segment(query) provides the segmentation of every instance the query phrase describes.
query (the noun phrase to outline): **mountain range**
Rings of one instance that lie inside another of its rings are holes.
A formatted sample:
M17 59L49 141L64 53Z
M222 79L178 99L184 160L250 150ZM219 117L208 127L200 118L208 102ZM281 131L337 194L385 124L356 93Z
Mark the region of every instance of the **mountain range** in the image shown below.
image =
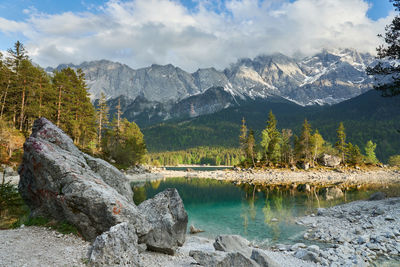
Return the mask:
M249 101L278 97L288 100L302 106L323 105L332 105L357 96L373 88L373 79L365 73L365 68L374 63L375 59L371 54L361 53L351 49L342 49L334 51L324 50L316 55L299 59L280 54L262 55L253 59L245 58L239 60L223 70L212 68L199 69L192 74L170 64L161 66L154 64L149 67L135 70L124 64L104 60L85 62L79 65L67 64L60 65L55 69L70 67L74 69L81 68L85 74L90 93L93 100L98 99L103 92L106 96L112 113L116 112L116 106L120 103L124 117L131 121L135 121L141 126L148 126L171 119L184 119L217 112L224 109L243 105ZM54 70L48 67L47 71Z

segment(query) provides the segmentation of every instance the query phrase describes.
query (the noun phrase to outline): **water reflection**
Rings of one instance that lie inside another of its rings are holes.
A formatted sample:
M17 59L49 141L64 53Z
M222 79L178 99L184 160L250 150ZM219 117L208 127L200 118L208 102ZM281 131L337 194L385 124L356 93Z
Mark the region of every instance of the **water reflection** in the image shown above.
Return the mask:
M350 201L367 198L374 190L350 190L345 192L344 196L333 200L326 200L322 189L310 187L300 191L295 187L286 186L282 187L276 186L272 187L246 184L237 185L212 179L184 178L170 178L170 179L154 181L140 184L133 184L134 200L137 204L151 197L167 188L177 188L182 199L189 216L189 223L206 231L202 235L213 237L218 234L240 234L251 240L255 240L268 243L297 241L302 235L303 228L295 223L297 217L315 212L318 207L327 207Z

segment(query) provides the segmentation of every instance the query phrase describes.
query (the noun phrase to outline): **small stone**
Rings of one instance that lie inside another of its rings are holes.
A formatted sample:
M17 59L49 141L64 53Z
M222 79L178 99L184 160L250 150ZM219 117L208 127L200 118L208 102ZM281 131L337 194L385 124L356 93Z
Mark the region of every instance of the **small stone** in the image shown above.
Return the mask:
M295 257L303 260L308 261L316 262L316 263L320 262L320 258L314 253L313 252L302 249L300 249L295 253Z
M317 254L319 254L320 250L319 246L315 245L312 245L310 246L306 249Z
M388 221L394 221L395 219L390 215L389 215L385 217L385 220Z
M380 250L380 246L378 244L374 243L367 243L366 245L369 249L374 250Z
M373 215L376 215L374 216L378 215L382 215L386 212L381 208L378 208L373 211Z
M363 244L368 242L369 241L369 237L367 236L359 236L357 241L359 245L360 244Z
M277 222L280 221L276 218L273 218L272 217L271 222Z
M368 200L371 201L373 201L382 200L386 198L386 194L382 192L376 192L374 193L370 196Z
M326 214L326 209L324 208L318 208L317 213L318 216L324 216L325 212Z
M300 248L306 248L307 246L303 243L297 243L293 245L292 245L290 249L291 251L295 251L299 249Z

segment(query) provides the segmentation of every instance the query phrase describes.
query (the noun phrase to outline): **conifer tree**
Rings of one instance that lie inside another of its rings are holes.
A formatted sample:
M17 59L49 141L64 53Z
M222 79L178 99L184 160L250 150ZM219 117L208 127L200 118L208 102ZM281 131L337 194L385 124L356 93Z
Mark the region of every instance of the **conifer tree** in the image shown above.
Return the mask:
M99 100L99 105L97 110L97 114L98 132L98 143L101 144L102 134L102 132L108 124L109 123L108 118L109 109L106 102L106 98L104 94L105 93L101 93L101 96Z
M341 121L337 130L337 141L335 145L335 146L339 153L343 164L344 162L345 164L346 146L346 137L344 125Z
M325 142L325 141L322 136L317 129L316 129L314 133L311 138L312 138L311 144L312 146L312 162L314 166L315 162L316 161L318 156L322 153Z
M245 123L246 123L244 118L242 118L242 124L240 130L239 140L240 148L244 157L246 158L248 157L247 152L247 134L248 132L247 127Z
M266 128L262 131L262 138L261 145L264 149L264 152L266 155L267 160L274 163L278 163L280 161L281 155L281 137L279 131L276 129L277 121L271 110L269 113L269 117L268 119Z
M252 130L250 130L249 133L246 144L247 144L247 153L246 153L249 159L252 161L253 167L255 167L255 144L254 131Z
M281 137L282 135L281 142L281 157L282 157L281 161L285 164L287 165L292 163L293 161L293 151L291 143L291 138L293 134L291 129L283 129L282 132Z
M363 157L358 146L351 143L349 143L347 144L346 153L346 162L353 165L357 165L362 163L362 159Z
M116 123L114 126L115 127L106 129L104 136L102 140L102 149L105 155L110 159L114 160L119 167L126 168L133 165L144 162L147 151L144 139L139 127L133 122L130 122L125 119L123 119L120 124L120 130L118 131ZM175 158L175 163L180 163L183 161L181 155L177 155L181 158Z
M312 156L312 143L311 126L308 122L306 118L305 120L302 127L302 133L298 141L299 143L299 147L300 159L304 161L305 162L311 162Z
M379 162L377 158L376 159L375 151L377 144L373 143L370 139L366 144L365 149L366 159L367 163L370 163L375 164Z
M370 75L375 75L377 83L375 89L382 92L383 96L392 96L400 94L400 65L397 63L400 58L400 15L397 14L389 25L385 27L386 32L384 36L380 34L378 36L384 39L386 45L380 45L377 49L379 61L378 64L373 67L368 67L366 72ZM400 11L400 0L390 0L398 13Z

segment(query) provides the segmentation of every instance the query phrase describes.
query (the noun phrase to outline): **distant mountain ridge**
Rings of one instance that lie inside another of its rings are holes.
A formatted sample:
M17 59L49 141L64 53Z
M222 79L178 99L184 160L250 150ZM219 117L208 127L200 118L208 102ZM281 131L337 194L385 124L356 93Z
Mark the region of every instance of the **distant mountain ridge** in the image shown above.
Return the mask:
M180 118L197 116L212 113L231 106L240 105L248 100L263 99L273 96L278 96L304 106L317 104L321 105L338 103L357 96L371 89L374 80L365 73L365 68L374 62L374 57L369 54L363 54L351 49L344 49L335 51L329 51L325 50L313 56L300 59L291 58L282 54L264 55L251 59L247 58L239 60L222 71L213 68L199 69L192 74L170 64L162 66L154 64L149 67L135 70L124 64L104 60L85 62L79 65L65 64L59 65L57 69L68 67L76 69L81 68L85 74L89 89L93 99L99 98L100 94L104 93L110 101L110 105L117 102L111 100L122 96L127 103L123 110L123 116L131 120L140 121L146 124L151 124L173 118Z

